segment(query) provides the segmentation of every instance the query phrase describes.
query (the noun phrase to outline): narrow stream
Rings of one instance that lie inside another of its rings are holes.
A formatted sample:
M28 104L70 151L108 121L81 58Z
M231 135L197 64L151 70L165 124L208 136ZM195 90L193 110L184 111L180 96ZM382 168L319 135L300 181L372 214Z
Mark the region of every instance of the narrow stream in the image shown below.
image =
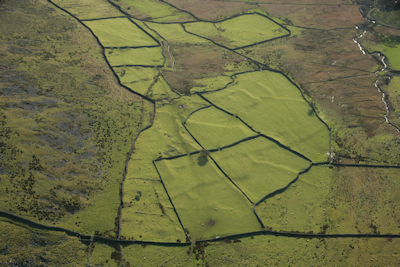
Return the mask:
M390 112L388 104L386 100L386 95L382 89L380 88L378 84L379 80L379 73L383 73L381 72L387 73L387 65L385 61L386 57L380 53L378 53L378 56L381 57L381 63L382 61L384 67L380 70L376 71L375 74L377 77L377 79L374 84L377 89L382 95L382 100L385 106L386 112L387 113L383 116L387 124L389 124L395 128L398 132L400 132L399 128L391 123L390 122L388 118ZM367 55L367 52L365 50L362 46L358 41L358 40L362 38L366 32L364 29L363 33L353 39L353 40L358 46L361 52L365 55ZM358 25L355 29L359 29ZM376 23L373 20L372 23ZM372 54L373 53L368 53L368 54ZM368 19L365 20L369 21Z
M156 31L152 29L145 23L143 23L147 28L157 34L157 36L159 36L168 47L168 53L172 62L172 71L175 72L174 66L175 62L174 61L171 53L170 52L170 46L166 40Z

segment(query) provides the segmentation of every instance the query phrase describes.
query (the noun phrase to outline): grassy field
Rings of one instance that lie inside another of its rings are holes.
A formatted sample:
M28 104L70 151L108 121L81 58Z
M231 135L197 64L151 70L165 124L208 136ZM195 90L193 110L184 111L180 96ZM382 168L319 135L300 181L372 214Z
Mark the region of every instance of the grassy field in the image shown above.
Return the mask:
M177 240L185 240L185 235L181 226L178 221L175 213L158 176L156 176L152 179L144 178L130 178L125 181L124 186L124 206L122 216L122 230L121 234L124 238L149 241L159 241L174 242Z
M390 121L398 127L400 127L400 120L397 118L400 118L400 77L399 77L394 76L390 81L388 85L386 85L382 86L383 90L388 94L388 100L391 106L391 108L389 116Z
M141 94L145 94L148 90L153 82L155 77L158 75L158 70L154 68L138 67L119 67L113 69L119 77L122 84L126 86L136 92Z
M118 9L114 7L106 0L53 0L51 1L63 8L79 19L81 20L96 19L102 18L122 16L124 15Z
M154 160L161 156L167 157L196 151L202 149L194 141L183 127L182 123L189 113L207 104L197 96L183 97L171 103L166 101L163 106L158 107L153 127L141 133L135 144L135 148L128 165L128 171L124 187L124 200L127 204L124 207L122 214L122 235L127 238L133 238L143 240L176 241L178 239L184 241L185 236L163 188L156 170L152 162ZM182 107L186 104L186 108Z
M263 235L243 238L235 242L231 240L209 243L202 243L195 246L171 247L165 247L150 245L145 246L139 245L130 245L122 248L123 258L132 265L135 263L142 266L150 265L165 266L201 266L205 265L214 266L262 266L266 265L273 266L285 266L289 265L300 266L353 266L357 265L370 266L395 266L398 260L397 251L398 239L391 239L379 238L375 239L361 238L323 238L319 239L291 238L281 236Z
M330 193L326 200L326 220L329 226L327 233L364 233L399 234L399 220L400 216L399 209L399 192L400 188L399 173L398 169L372 168L349 168L336 168L332 178L334 184Z
M196 36L194 36L184 31L183 25L179 24L160 24L156 23L146 22L147 25L152 29L161 34L162 37L172 44L177 43L203 44L208 43L210 42L208 41Z
M89 263L90 265L99 266L104 266L115 267L120 266L120 261L118 261L118 249L117 251L118 245L111 246L113 245L97 242L95 242L90 248L89 246L90 252Z
M201 239L214 238L217 236L221 236L259 230L261 227L253 212L251 204L242 194L219 170L214 163L210 160L204 165L199 165L197 161L198 155L186 156L171 160L164 160L156 162L157 167L175 206L185 228L189 231L189 235L197 240Z
M224 87L225 86L229 83L232 82L232 78L230 76L226 75L227 76L220 76L208 78L194 80L194 85L191 89L191 93L193 93L207 91L217 90Z
M389 66L394 70L400 70L400 37L378 34L378 39L380 40L381 46L385 55L389 60Z
M164 59L162 52L162 47L154 47L152 48L138 48L116 49L106 49L106 56L109 61L110 65L114 66L129 65L144 65L159 66L163 65Z
M238 83L218 92L205 94L206 98L219 107L224 109L238 116L251 126L256 130L279 141L279 142L304 155L315 162L325 161L328 159L329 143L329 131L323 123L319 121L309 104L302 97L300 91L281 74L267 71L260 71L256 72L248 73L238 75L237 79Z
M108 19L92 21L86 21L84 22L94 33L97 36L104 47L123 47L127 46L130 47L151 46L155 46L159 44L127 18L116 18L114 19Z
M230 48L233 49L244 46L253 44L282 36L289 33L288 31L284 29L274 22L263 16L256 14L248 14L237 17L221 22L216 23L206 22L197 22L186 24L184 26L188 32L194 33L203 37L207 37L215 42Z
M124 11L128 13L132 16L136 18L153 21L160 22L175 22L188 21L193 20L193 17L186 13L181 11L174 8L169 5L159 1L153 0L141 0L137 1L133 0L123 0L119 1L117 0L113 0L113 2L121 7Z
M147 95L153 99L156 100L169 99L174 98L178 98L180 95L173 91L162 76L159 76L157 81L150 90Z
M257 210L266 226L278 231L292 231L322 233L350 233L386 233L398 233L398 224L399 213L397 209L398 205L398 198L396 194L399 189L398 171L394 169L380 169L345 167L338 168L314 167L307 173L301 175L299 180L283 193L266 200L259 205Z
M267 194L284 187L297 176L299 172L307 168L311 163L282 148L276 144L263 137L259 137L220 151L212 152L211 155L226 173L250 198L254 203L258 201Z
M375 51L382 52L386 57L386 61L391 69L396 70L400 70L400 59L399 61L400 53L400 38L399 36L384 34L379 32L380 28L375 31L370 31L364 34L363 38L360 39L361 44L370 52L377 52Z
M122 247L123 258L125 262L125 266L135 266L133 265L142 266L194 266L198 263L196 261L192 261L193 255L189 256L187 252L189 247L187 246L171 246L167 247L161 246L154 246L148 245L144 246L135 244Z
M300 178L283 193L267 199L258 205L256 209L266 227L276 231L287 231L312 232L317 233L322 231L322 227L325 223L325 217L327 206L326 200L332 189L333 184L332 179L333 170L326 167L320 167L314 166L306 173L301 175Z
M231 144L247 137L258 135L252 131L238 119L214 107L210 107L198 111L192 114L187 120L185 125L190 132L205 149L213 149L222 147Z

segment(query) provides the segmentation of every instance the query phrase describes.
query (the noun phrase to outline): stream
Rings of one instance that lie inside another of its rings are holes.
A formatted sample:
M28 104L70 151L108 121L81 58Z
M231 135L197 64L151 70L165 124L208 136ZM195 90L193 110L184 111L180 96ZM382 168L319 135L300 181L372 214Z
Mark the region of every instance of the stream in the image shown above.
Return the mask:
M380 53L379 52L375 52L371 53L365 50L358 40L362 38L366 32L364 29L363 33L353 39L353 40L358 46L360 50L363 54L364 55L370 54L377 53L380 58L381 56L381 61L383 65L382 69L375 72L375 74L377 78L374 83L374 84L377 89L382 95L382 100L385 106L386 112L387 113L383 116L387 124L389 124L395 128L398 132L400 132L399 128L391 123L388 118L390 111L388 104L386 100L386 95L384 91L380 88L378 84L379 80L379 73L387 73L387 65L385 61L386 57ZM373 21L369 21L371 20L365 19L369 22L376 23ZM359 29L358 25L355 29Z

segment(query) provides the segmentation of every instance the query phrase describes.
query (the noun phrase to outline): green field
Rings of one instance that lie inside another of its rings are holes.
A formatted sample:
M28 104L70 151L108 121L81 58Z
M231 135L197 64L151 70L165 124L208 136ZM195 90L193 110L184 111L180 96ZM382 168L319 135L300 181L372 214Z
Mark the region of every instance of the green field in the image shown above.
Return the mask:
M370 52L379 51L383 53L386 57L385 62L388 62L388 67L394 70L400 70L400 37L398 36L388 35L375 32L366 32L360 40L361 44ZM379 70L383 68L380 66ZM377 38L379 41L378 43Z
M142 178L131 178L126 180L124 184L124 207L122 211L122 230L121 234L124 238L149 241L163 241L174 242L178 239L185 240L185 235L181 226L178 221L171 204L158 177L156 175L154 179Z
M252 205L245 197L222 173L210 159L204 166L200 166L197 161L198 154L195 155L185 156L171 160L162 160L156 162L157 167L175 206L185 228L189 230L189 235L197 240L202 239L214 238L218 236L222 236L260 230L261 226L253 212Z
M106 49L105 52L108 60L111 66L132 65L144 65L159 66L163 65L164 59L162 52L162 47L153 47L151 48L135 48L113 49Z
M276 190L284 187L290 182L295 179L299 172L307 168L311 163L282 148L273 142L263 137L258 138L243 142L232 147L211 153L211 155L228 176L245 192L254 203L258 201L266 195Z
M378 37L381 42L381 46L383 50L383 52L388 59L389 61L389 66L394 70L400 70L400 37L384 35L379 33Z
M198 111L192 114L188 119L185 124L186 127L202 146L206 149L213 149L222 147L231 144L247 137L258 135L252 131L238 119L214 107L210 107Z
M202 149L194 141L183 127L182 123L190 112L206 105L206 102L197 96L179 98L170 105L167 101L165 106L158 107L153 127L141 133L135 144L135 148L128 165L128 171L124 185L124 202L128 203L124 208L122 214L122 235L128 238L132 238L143 240L176 241L175 239L184 240L184 233L171 206L152 161L161 156L167 157L196 151ZM165 214L163 214L161 206L157 203L160 203L165 209ZM181 107L186 104L186 108Z
M183 127L182 123L191 111L207 105L207 103L197 96L190 97L191 102L187 102L183 99L176 100L173 104L168 104L158 108L153 126L149 129L141 133L135 144L135 150L128 165L128 170L127 179L131 177L153 179L158 176L152 162L154 160L161 156L166 157L189 153L202 149L192 138ZM186 104L187 109L179 107Z
M184 31L183 26L180 24L160 24L156 23L146 22L149 28L153 29L159 33L161 33L162 37L172 44L175 43L203 44L208 43L210 42L201 38L190 34Z
M217 43L221 44L232 49L234 49L248 45L279 37L289 33L288 31L284 29L274 22L263 16L256 14L248 14L240 16L225 21L216 23L206 22L198 22L183 24L187 31L212 40Z
M88 26L98 38L104 47L124 47L126 46L131 47L152 46L156 46L159 44L127 18L116 18L114 19L108 19L92 21L84 21L84 24Z
M121 83L136 92L143 94L147 93L150 86L153 82L159 71L155 68L139 67L117 67L119 68L114 68L114 70L120 79Z
M225 86L229 83L233 81L231 77L227 75L228 76L219 76L210 78L206 78L195 80L194 79L195 86L191 88L191 93L193 93L207 91L217 90L224 87Z
M266 227L276 231L289 231L311 232L318 233L323 229L321 228L325 223L325 215L327 207L325 201L331 190L333 169L325 167L313 166L307 173L300 175L299 179L284 192L273 197L265 200L256 207L257 212Z
M398 233L398 219L400 215L397 207L398 197L397 193L400 188L398 184L398 171L394 169L359 168L347 167L328 168L324 166L313 166L309 172L302 174L296 183L292 185L283 193L268 199L258 205L256 209L266 227L278 231L292 231L337 234ZM373 184L366 185L366 181L373 181Z
M126 246L122 247L122 251L124 260L127 264L128 262L132 265L123 265L126 266L196 266L197 262L193 260L194 256L187 253L189 246L150 246L152 245L143 246L139 244L134 244Z
M122 1L115 0L114 2L123 8L123 9L134 17L137 18L159 22L182 21L188 21L193 20L192 16L176 9L167 4L154 0L120 0Z
M388 85L386 85L382 86L382 88L388 96L388 100L389 100L393 108L393 110L391 110L389 114L389 121L398 127L400 127L400 122L398 119L400 116L400 77L393 76Z
M224 109L233 114L238 116L256 130L279 141L279 142L304 155L315 162L325 161L328 159L329 145L329 131L325 125L318 119L308 103L303 99L299 90L285 77L281 74L267 71L259 71L237 75L237 79L238 83L227 87L226 89L213 93L203 94L206 98L219 107Z
M106 0L53 0L51 1L63 8L81 20L95 19L111 17L124 16L118 9L114 7Z
M91 265L96 266L104 266L115 267L120 266L117 261L114 260L112 256L116 253L116 247L118 247L118 245L113 246L109 244L106 244L97 242L92 245L88 263Z
M150 90L148 94L149 97L155 100L178 98L179 96L180 95L173 91L172 90L163 77L160 74L157 81Z
M128 239L133 239L149 241L155 241L174 242L178 239L185 240L185 235L162 185L155 169L152 165L154 172L152 178L127 178L124 184L124 207L122 211L122 219L121 224L122 228L121 235ZM141 168L146 168L146 165L141 165Z

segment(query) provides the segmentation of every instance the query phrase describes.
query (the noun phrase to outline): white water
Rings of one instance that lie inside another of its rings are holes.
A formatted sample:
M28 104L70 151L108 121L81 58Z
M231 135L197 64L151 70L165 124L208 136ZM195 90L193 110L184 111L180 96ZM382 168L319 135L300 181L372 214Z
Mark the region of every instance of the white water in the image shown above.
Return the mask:
M389 107L387 103L385 98L386 96L382 89L378 86L379 77L375 82L374 84L377 89L382 95L382 100L385 106L386 112L386 113L384 116L386 123L392 125L399 133L400 131L396 126L395 126L391 124L388 118L390 112ZM382 55L379 52L378 56L382 57L381 60L384 66L382 69L375 72L375 75L378 76L380 72L387 72L387 65L385 61L386 57ZM359 39L363 37L366 32L364 29L364 32L357 37L352 40L358 45L358 46L364 55L367 55L363 47L362 46L356 39ZM373 20L372 23L375 23ZM332 96L332 100L333 102L333 98ZM358 29L358 27L355 28Z

